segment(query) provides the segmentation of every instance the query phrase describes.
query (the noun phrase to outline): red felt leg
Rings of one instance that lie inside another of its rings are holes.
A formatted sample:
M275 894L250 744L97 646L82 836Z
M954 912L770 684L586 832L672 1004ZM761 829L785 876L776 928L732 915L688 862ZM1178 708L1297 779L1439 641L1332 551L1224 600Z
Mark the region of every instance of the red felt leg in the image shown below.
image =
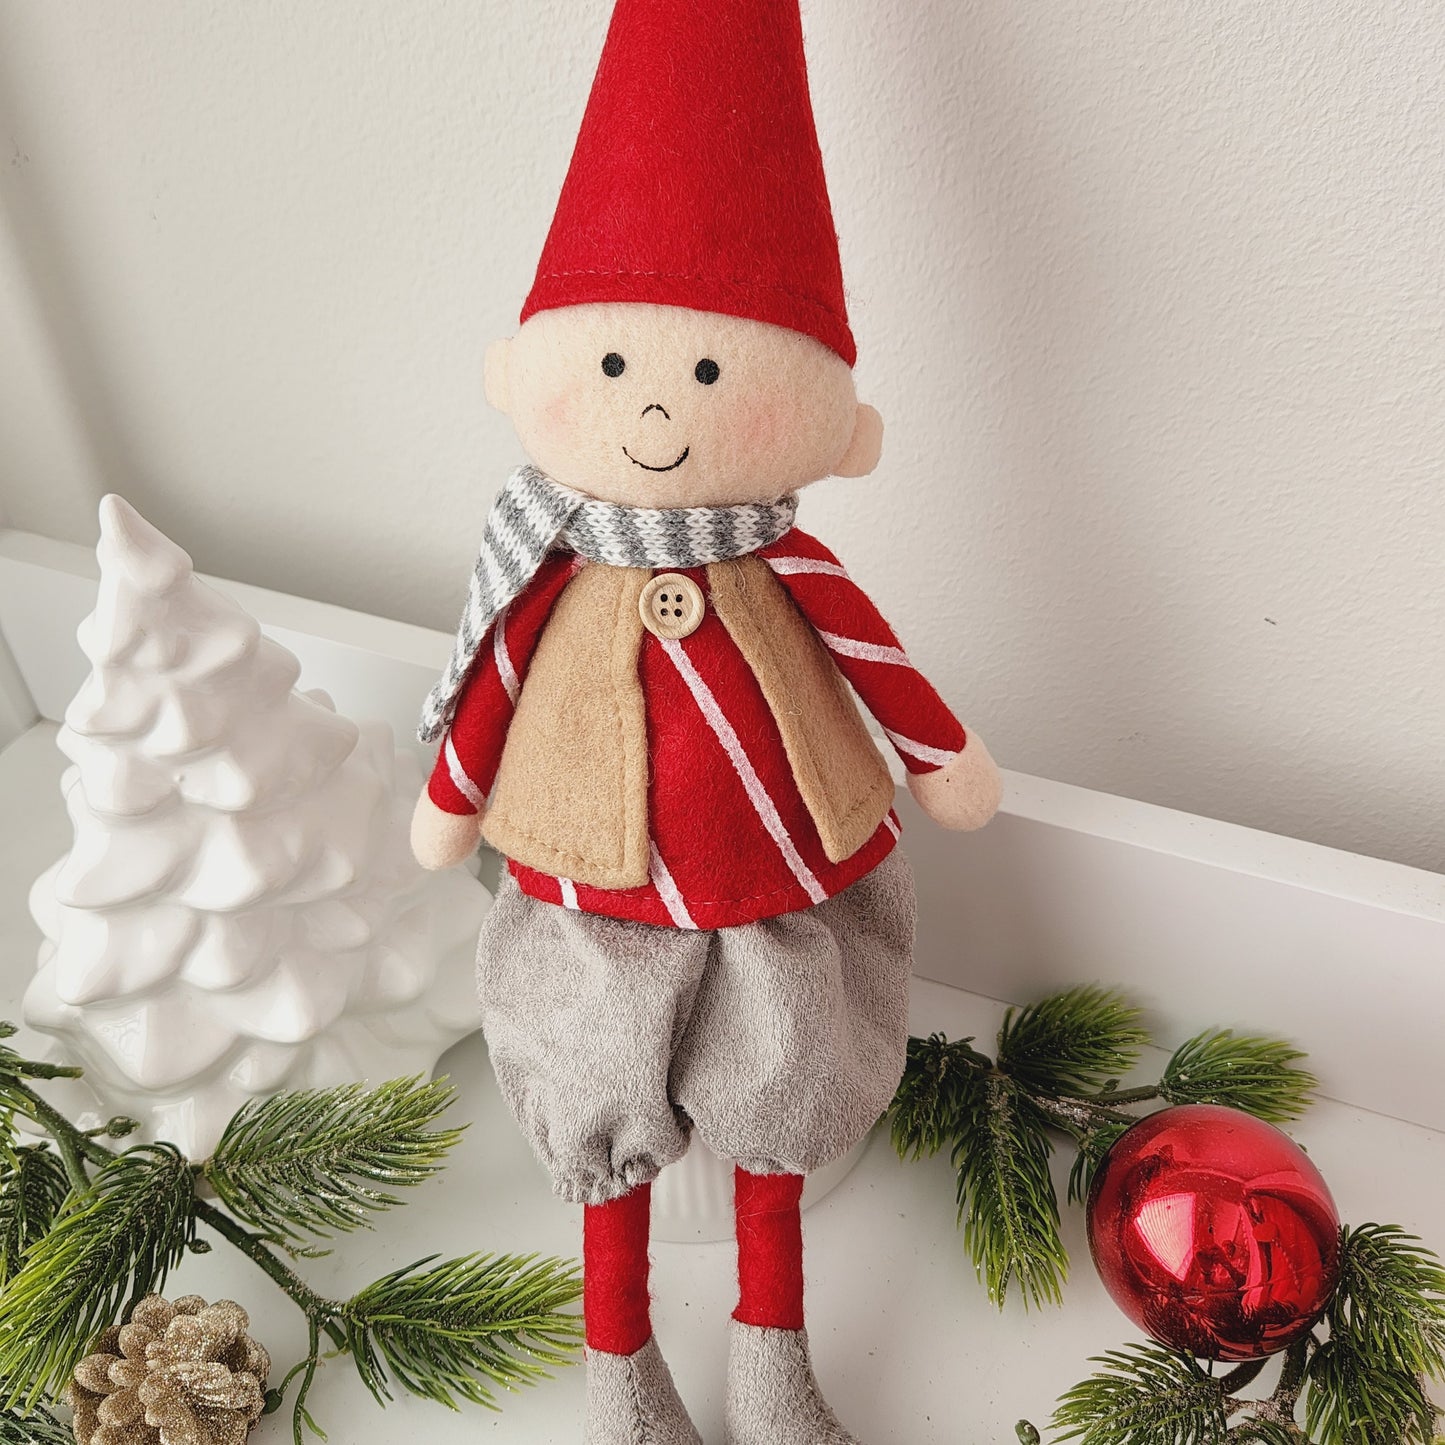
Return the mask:
M652 1335L649 1311L648 1260L651 1183L636 1187L625 1196L600 1206L587 1205L584 1211L584 1315L586 1342L592 1350L628 1356L642 1347Z
M739 1167L735 1170L735 1200L740 1300L733 1317L745 1324L796 1330L803 1327L803 1285L800 1199L804 1182L802 1176L789 1174L754 1175Z

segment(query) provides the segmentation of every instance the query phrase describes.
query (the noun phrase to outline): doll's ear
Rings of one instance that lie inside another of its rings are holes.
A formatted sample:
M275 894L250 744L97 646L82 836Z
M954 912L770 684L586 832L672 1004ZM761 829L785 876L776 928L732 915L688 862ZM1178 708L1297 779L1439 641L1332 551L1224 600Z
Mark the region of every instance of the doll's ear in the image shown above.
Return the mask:
M495 340L486 350L484 364L484 393L489 404L504 415L510 415L510 339Z
M883 436L883 421L879 412L870 405L858 404L853 431L847 450L833 469L834 475L841 477L860 477L868 475L874 471L880 461Z

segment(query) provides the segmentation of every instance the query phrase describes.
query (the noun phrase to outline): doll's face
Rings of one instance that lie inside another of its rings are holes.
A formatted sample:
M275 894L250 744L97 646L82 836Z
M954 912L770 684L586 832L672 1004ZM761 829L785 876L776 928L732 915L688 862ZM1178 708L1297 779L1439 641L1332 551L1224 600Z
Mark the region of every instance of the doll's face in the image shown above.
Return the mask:
M487 353L487 399L511 418L529 459L556 481L603 500L644 507L693 506L770 501L828 475L866 475L878 464L883 426L876 411L857 402L851 369L835 353L811 337L770 324L707 312L641 303L596 303L544 311L529 318L512 340L497 342Z

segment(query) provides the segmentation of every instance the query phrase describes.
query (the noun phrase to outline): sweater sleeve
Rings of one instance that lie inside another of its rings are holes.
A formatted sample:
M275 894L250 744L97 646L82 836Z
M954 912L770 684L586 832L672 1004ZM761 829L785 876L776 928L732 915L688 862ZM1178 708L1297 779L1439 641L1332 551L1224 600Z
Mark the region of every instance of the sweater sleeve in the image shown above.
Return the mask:
M796 528L760 552L829 651L840 670L883 729L911 773L930 772L950 762L965 746L967 733L928 680L914 668L887 621L826 546Z
M582 563L569 553L549 556L523 592L498 615L482 641L436 758L427 791L432 802L443 811L455 814L473 814L483 810L497 773L513 714L529 665L555 601Z

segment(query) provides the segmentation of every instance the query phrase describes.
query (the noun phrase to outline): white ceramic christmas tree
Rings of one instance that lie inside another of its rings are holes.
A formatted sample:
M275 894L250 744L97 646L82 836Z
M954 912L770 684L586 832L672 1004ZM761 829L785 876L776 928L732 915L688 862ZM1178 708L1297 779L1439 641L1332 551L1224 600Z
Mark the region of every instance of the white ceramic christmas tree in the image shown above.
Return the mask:
M94 669L69 708L57 742L73 763L61 783L75 834L71 851L35 883L30 906L46 937L25 1003L25 1022L55 1037L59 1054L83 1066L102 1118L118 1111L140 1120L145 1136L170 1139L196 1158L208 1153L225 1122L247 1097L293 1087L430 1072L442 1050L478 1026L471 955L489 894L463 870L426 874L412 861L406 831L420 770L383 724L358 725L337 714L325 694L296 692L299 663L234 603L194 577L190 558L117 496L101 502L99 601L78 635Z

